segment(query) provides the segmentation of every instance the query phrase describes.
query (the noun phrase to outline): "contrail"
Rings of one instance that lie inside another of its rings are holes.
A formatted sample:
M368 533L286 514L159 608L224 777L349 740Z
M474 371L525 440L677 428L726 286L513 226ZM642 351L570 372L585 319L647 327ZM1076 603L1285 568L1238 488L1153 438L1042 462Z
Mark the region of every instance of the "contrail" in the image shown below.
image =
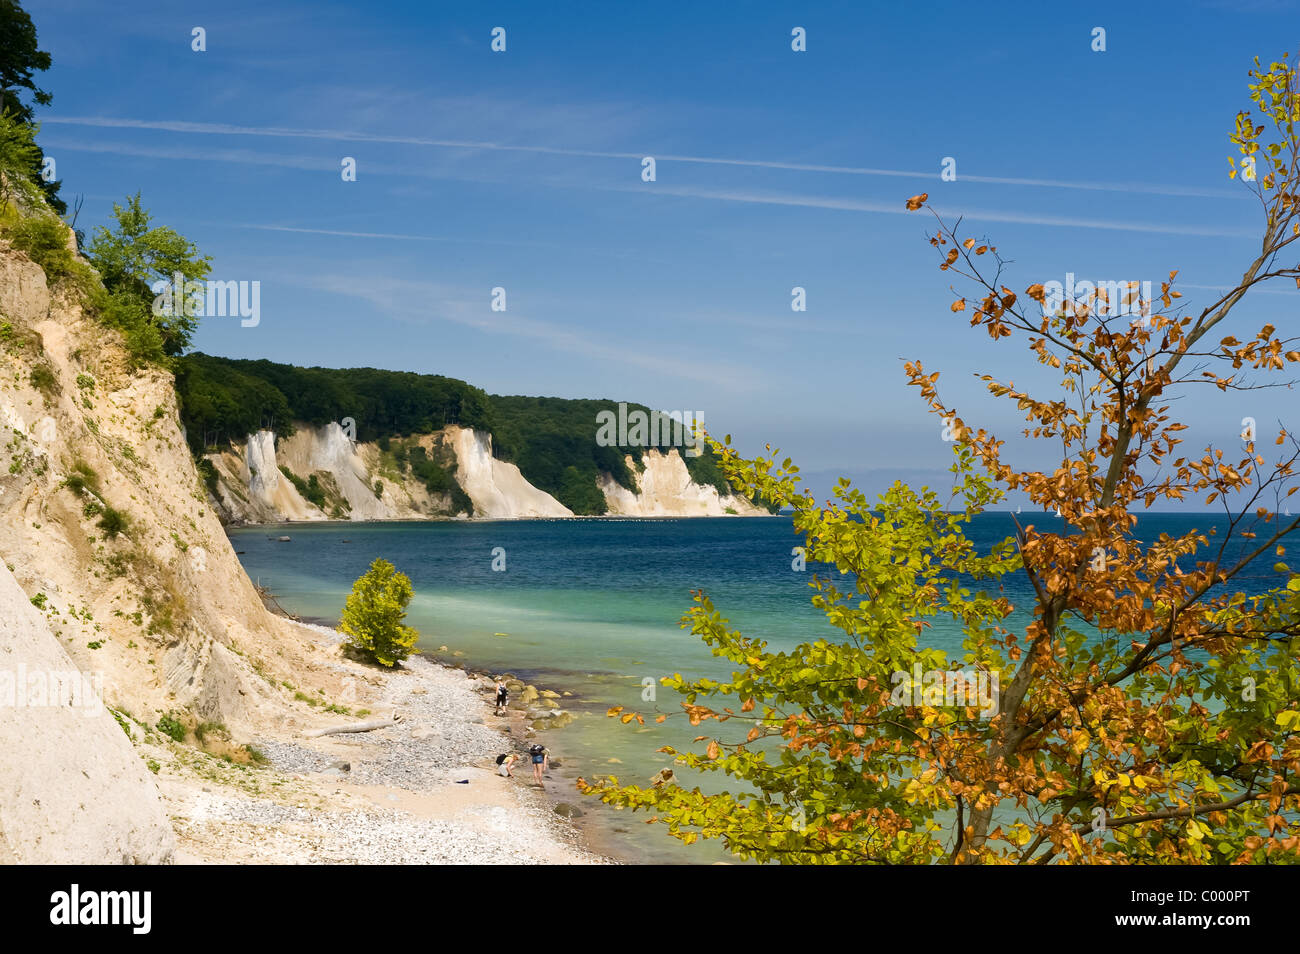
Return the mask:
M802 195L762 193L656 185L639 188L591 185L591 188L623 192L636 192L735 202L905 215L917 215L908 211L900 201L892 203ZM935 211L950 220L959 216L967 219L1022 224L1102 229L1146 233L1220 237L1253 237L1256 233L1248 229L1231 229L1206 226L1124 222L1108 220L971 209L946 209L936 207Z
M588 182L583 187L597 190L756 204L889 214L908 214L901 203L805 195L672 186L660 183L631 186L602 185ZM936 211L950 219L959 215L975 220L1033 225L1086 228L1144 233L1223 237L1250 237L1255 234L1249 230L1193 225L1171 225L964 208L947 209L936 206ZM328 164L314 158L268 155L242 150L207 151L133 146L115 143L74 144L57 142L58 148L95 152L107 152L177 160L231 162L272 165L306 169L325 168ZM348 232L335 230L249 225L245 227L361 238L430 241L442 241L436 237L374 232ZM546 183L563 188L579 188L569 183Z
M691 155L589 150L468 140L385 135L340 130L304 129L285 127L253 127L230 124L169 120L161 121L105 117L45 117L43 123L107 128L142 129L194 134L294 138L539 154L586 158L639 160L650 154L659 162L674 162L848 175L908 178L939 181L939 173L877 168ZM1211 198L1243 198L1245 194L1229 190L1146 183L1109 183L962 174L959 181L1035 187Z

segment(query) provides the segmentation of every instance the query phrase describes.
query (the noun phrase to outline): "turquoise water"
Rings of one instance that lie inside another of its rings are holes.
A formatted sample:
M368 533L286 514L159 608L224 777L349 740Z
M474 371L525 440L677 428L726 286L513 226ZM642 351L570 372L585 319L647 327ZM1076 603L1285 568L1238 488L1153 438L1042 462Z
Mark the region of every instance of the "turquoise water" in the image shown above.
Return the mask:
M659 686L657 702L642 701L642 681L674 674L728 676L729 666L714 659L700 640L678 626L694 588L706 589L720 612L745 634L765 638L776 650L837 633L810 603L809 574L792 570L791 548L800 544L787 517L644 520L594 519L309 525L232 530L230 536L250 577L270 589L289 612L336 622L351 585L377 556L388 559L412 579L416 593L407 620L421 632L420 648L433 658L494 671L509 671L532 683L573 694L562 703L579 716L570 727L548 734L546 741L561 762L551 783L585 811L595 845L643 861L709 862L726 856L710 843L682 846L637 814L616 812L576 793L572 779L604 773L643 783L670 760L654 750L667 743L685 748L701 732L674 718L661 725L625 726L603 715L611 704L641 711L679 711L675 694ZM1139 519L1141 537L1223 525L1213 516L1150 515ZM1013 532L1009 514L987 514L975 520L969 535L984 549ZM940 623L925 636L927 643L952 653L959 649L961 633ZM1279 584L1268 558L1239 586L1249 591ZM1029 605L1031 591L1022 574L1006 581L1005 592L1014 604ZM505 571L492 570L495 548L504 549ZM1061 521L1037 514L1033 521L1045 529ZM719 782L708 776L698 782L707 790ZM293 538L287 544L273 539L283 533Z

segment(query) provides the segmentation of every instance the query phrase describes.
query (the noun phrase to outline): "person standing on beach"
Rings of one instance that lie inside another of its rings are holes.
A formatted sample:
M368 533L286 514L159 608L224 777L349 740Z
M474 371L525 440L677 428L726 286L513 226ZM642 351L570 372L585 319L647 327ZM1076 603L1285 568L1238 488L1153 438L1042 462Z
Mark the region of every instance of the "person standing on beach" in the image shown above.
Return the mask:
M502 715L508 703L508 688L503 679L498 679L496 686L496 715Z
M545 746L535 742L529 750L534 772L535 783L540 787L544 787L543 774L549 763L549 753Z

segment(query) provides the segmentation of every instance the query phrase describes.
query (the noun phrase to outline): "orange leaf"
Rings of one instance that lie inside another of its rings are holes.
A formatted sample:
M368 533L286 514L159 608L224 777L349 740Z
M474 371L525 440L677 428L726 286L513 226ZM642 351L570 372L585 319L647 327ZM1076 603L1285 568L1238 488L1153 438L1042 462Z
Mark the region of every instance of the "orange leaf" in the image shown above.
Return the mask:
M928 193L923 193L910 197L906 202L906 208L910 211L919 209L928 198Z

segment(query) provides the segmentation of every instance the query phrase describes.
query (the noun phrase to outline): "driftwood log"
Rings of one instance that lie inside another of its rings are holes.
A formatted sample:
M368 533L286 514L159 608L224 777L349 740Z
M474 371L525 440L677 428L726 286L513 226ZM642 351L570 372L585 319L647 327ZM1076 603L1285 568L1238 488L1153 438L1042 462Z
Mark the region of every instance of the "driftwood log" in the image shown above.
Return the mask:
M339 726L309 730L304 733L304 737L313 738L336 734L367 732L392 726L401 722L402 718L401 714L395 711L391 715L362 722L352 723Z

